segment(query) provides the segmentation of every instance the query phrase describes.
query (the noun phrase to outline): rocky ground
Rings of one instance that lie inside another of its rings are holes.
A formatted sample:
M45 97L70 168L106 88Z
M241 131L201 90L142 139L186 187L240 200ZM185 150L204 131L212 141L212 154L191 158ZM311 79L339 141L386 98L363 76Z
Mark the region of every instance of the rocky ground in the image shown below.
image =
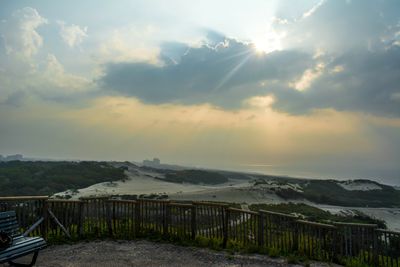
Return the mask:
M273 258L263 255L231 255L226 252L219 252L201 248L177 246L172 244L156 243L142 240L140 241L110 241L84 242L71 245L59 245L51 246L40 252L36 266L41 267L47 266L51 267L66 266L70 267L81 266L141 266L145 267L156 266L202 266L206 267L215 266L276 266L280 267L295 266L302 266L298 265L288 264L286 260L281 258ZM325 267L332 266L331 264L314 262L309 265ZM19 261L22 262L27 262L31 259L27 257Z

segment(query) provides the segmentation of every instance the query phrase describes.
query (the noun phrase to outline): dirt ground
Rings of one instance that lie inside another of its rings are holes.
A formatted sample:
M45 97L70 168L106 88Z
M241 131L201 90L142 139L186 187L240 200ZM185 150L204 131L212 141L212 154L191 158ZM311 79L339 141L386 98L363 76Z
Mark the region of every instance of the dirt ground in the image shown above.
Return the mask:
M142 240L140 241L110 241L84 242L71 245L61 245L51 246L41 251L38 258L36 266L48 266L55 267L64 266L68 267L103 266L141 266L145 267L156 266L197 266L201 267L222 266L276 266L280 267L295 266L302 266L287 264L285 259L275 259L262 255L231 255L226 252L218 252L207 249L177 246L172 244L156 243ZM332 265L322 263L312 263L310 266L327 267ZM31 257L26 257L16 262L29 262ZM1 266L8 266L8 264L0 265Z

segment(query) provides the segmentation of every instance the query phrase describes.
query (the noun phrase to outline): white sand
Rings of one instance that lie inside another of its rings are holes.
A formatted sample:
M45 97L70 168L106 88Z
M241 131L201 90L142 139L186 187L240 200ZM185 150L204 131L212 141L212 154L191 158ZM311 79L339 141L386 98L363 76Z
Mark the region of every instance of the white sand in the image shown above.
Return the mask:
M226 187L240 187L243 185L243 181L233 180L228 183L217 185L206 185L184 184L173 183L160 180L156 178L163 178L163 174L139 170L135 168L131 168L126 172L128 179L124 182L120 181L111 183L109 182L100 183L78 190L78 193L74 193L69 190L55 194L55 196L60 196L71 195L74 200L80 197L114 195L123 195L160 194L168 194L166 195L181 193L204 191L202 190L210 191Z
M244 187L236 187L220 188L212 190L204 190L193 192L188 192L168 195L172 200L183 200L206 201L216 201L223 202L242 203L246 203L250 204L255 203L265 203L276 204L286 202L286 201L278 196L273 192L264 190L261 188L257 188L250 186Z
M364 182L359 181L355 181L349 180L350 181L346 181L338 182L338 186L339 185L345 189L351 191L363 191L378 190L382 190L382 188L378 185L374 183Z

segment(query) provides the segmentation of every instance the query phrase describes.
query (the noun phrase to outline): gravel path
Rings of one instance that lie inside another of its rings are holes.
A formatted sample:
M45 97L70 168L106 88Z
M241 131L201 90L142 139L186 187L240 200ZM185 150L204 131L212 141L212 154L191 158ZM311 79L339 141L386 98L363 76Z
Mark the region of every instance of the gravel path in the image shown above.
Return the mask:
M64 266L72 267L99 266L141 266L145 267L156 266L197 266L201 267L222 266L275 266L279 267L300 266L287 264L285 259L273 259L263 255L230 255L225 252L218 252L200 248L175 246L171 244L157 243L142 240L140 241L110 241L84 242L71 245L63 245L51 246L40 252L36 266L40 267L45 266L53 267ZM332 265L321 263L314 263L310 266L322 266L327 267ZM27 258L18 262L28 262L31 258Z

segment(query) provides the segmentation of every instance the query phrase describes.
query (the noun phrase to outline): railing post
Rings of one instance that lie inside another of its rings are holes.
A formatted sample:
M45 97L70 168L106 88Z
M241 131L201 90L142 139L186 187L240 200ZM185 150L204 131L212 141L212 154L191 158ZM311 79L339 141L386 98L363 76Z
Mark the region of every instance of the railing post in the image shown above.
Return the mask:
M48 200L44 200L43 203L42 209L42 213L43 219L44 217L43 223L41 227L41 234L45 240L48 236Z
M225 216L223 217L224 221L223 226L223 248L226 248L229 235L228 236L229 226L230 216L230 212L229 208L226 208L225 206L224 211Z
M339 238L340 230L340 228L336 225L335 224L336 228L333 231L332 236L333 234L331 248L332 253L332 257L331 257L334 262L338 262L339 258L339 254L341 254L342 248L341 238Z
M263 213L261 212L259 212L258 219L258 245L261 249L264 245L264 221L265 217Z
M138 200L137 201L135 204L135 212L134 216L135 226L135 237L138 237L140 235L141 227L141 217L140 210L141 212L140 205L141 207L141 202L142 201Z
M192 205L191 210L191 239L194 240L195 240L196 236L197 228L196 222L197 218L197 210L196 205Z
M80 238L83 236L84 232L83 218L83 214L84 208L83 210L84 201L80 201L78 205L78 234Z
M299 247L299 224L294 220L292 220L291 225L292 223L293 233L293 245L292 250L294 251L298 251Z
M114 205L111 200L106 200L106 216L108 232L110 237L114 236L113 235L112 222L111 205L112 204Z
M374 266L378 266L379 265L378 252L379 245L378 244L378 237L379 231L378 233L377 228L374 228L373 231L373 260Z
M163 224L163 234L164 236L168 236L168 230L171 219L171 208L169 203L166 203L164 206L165 210Z

